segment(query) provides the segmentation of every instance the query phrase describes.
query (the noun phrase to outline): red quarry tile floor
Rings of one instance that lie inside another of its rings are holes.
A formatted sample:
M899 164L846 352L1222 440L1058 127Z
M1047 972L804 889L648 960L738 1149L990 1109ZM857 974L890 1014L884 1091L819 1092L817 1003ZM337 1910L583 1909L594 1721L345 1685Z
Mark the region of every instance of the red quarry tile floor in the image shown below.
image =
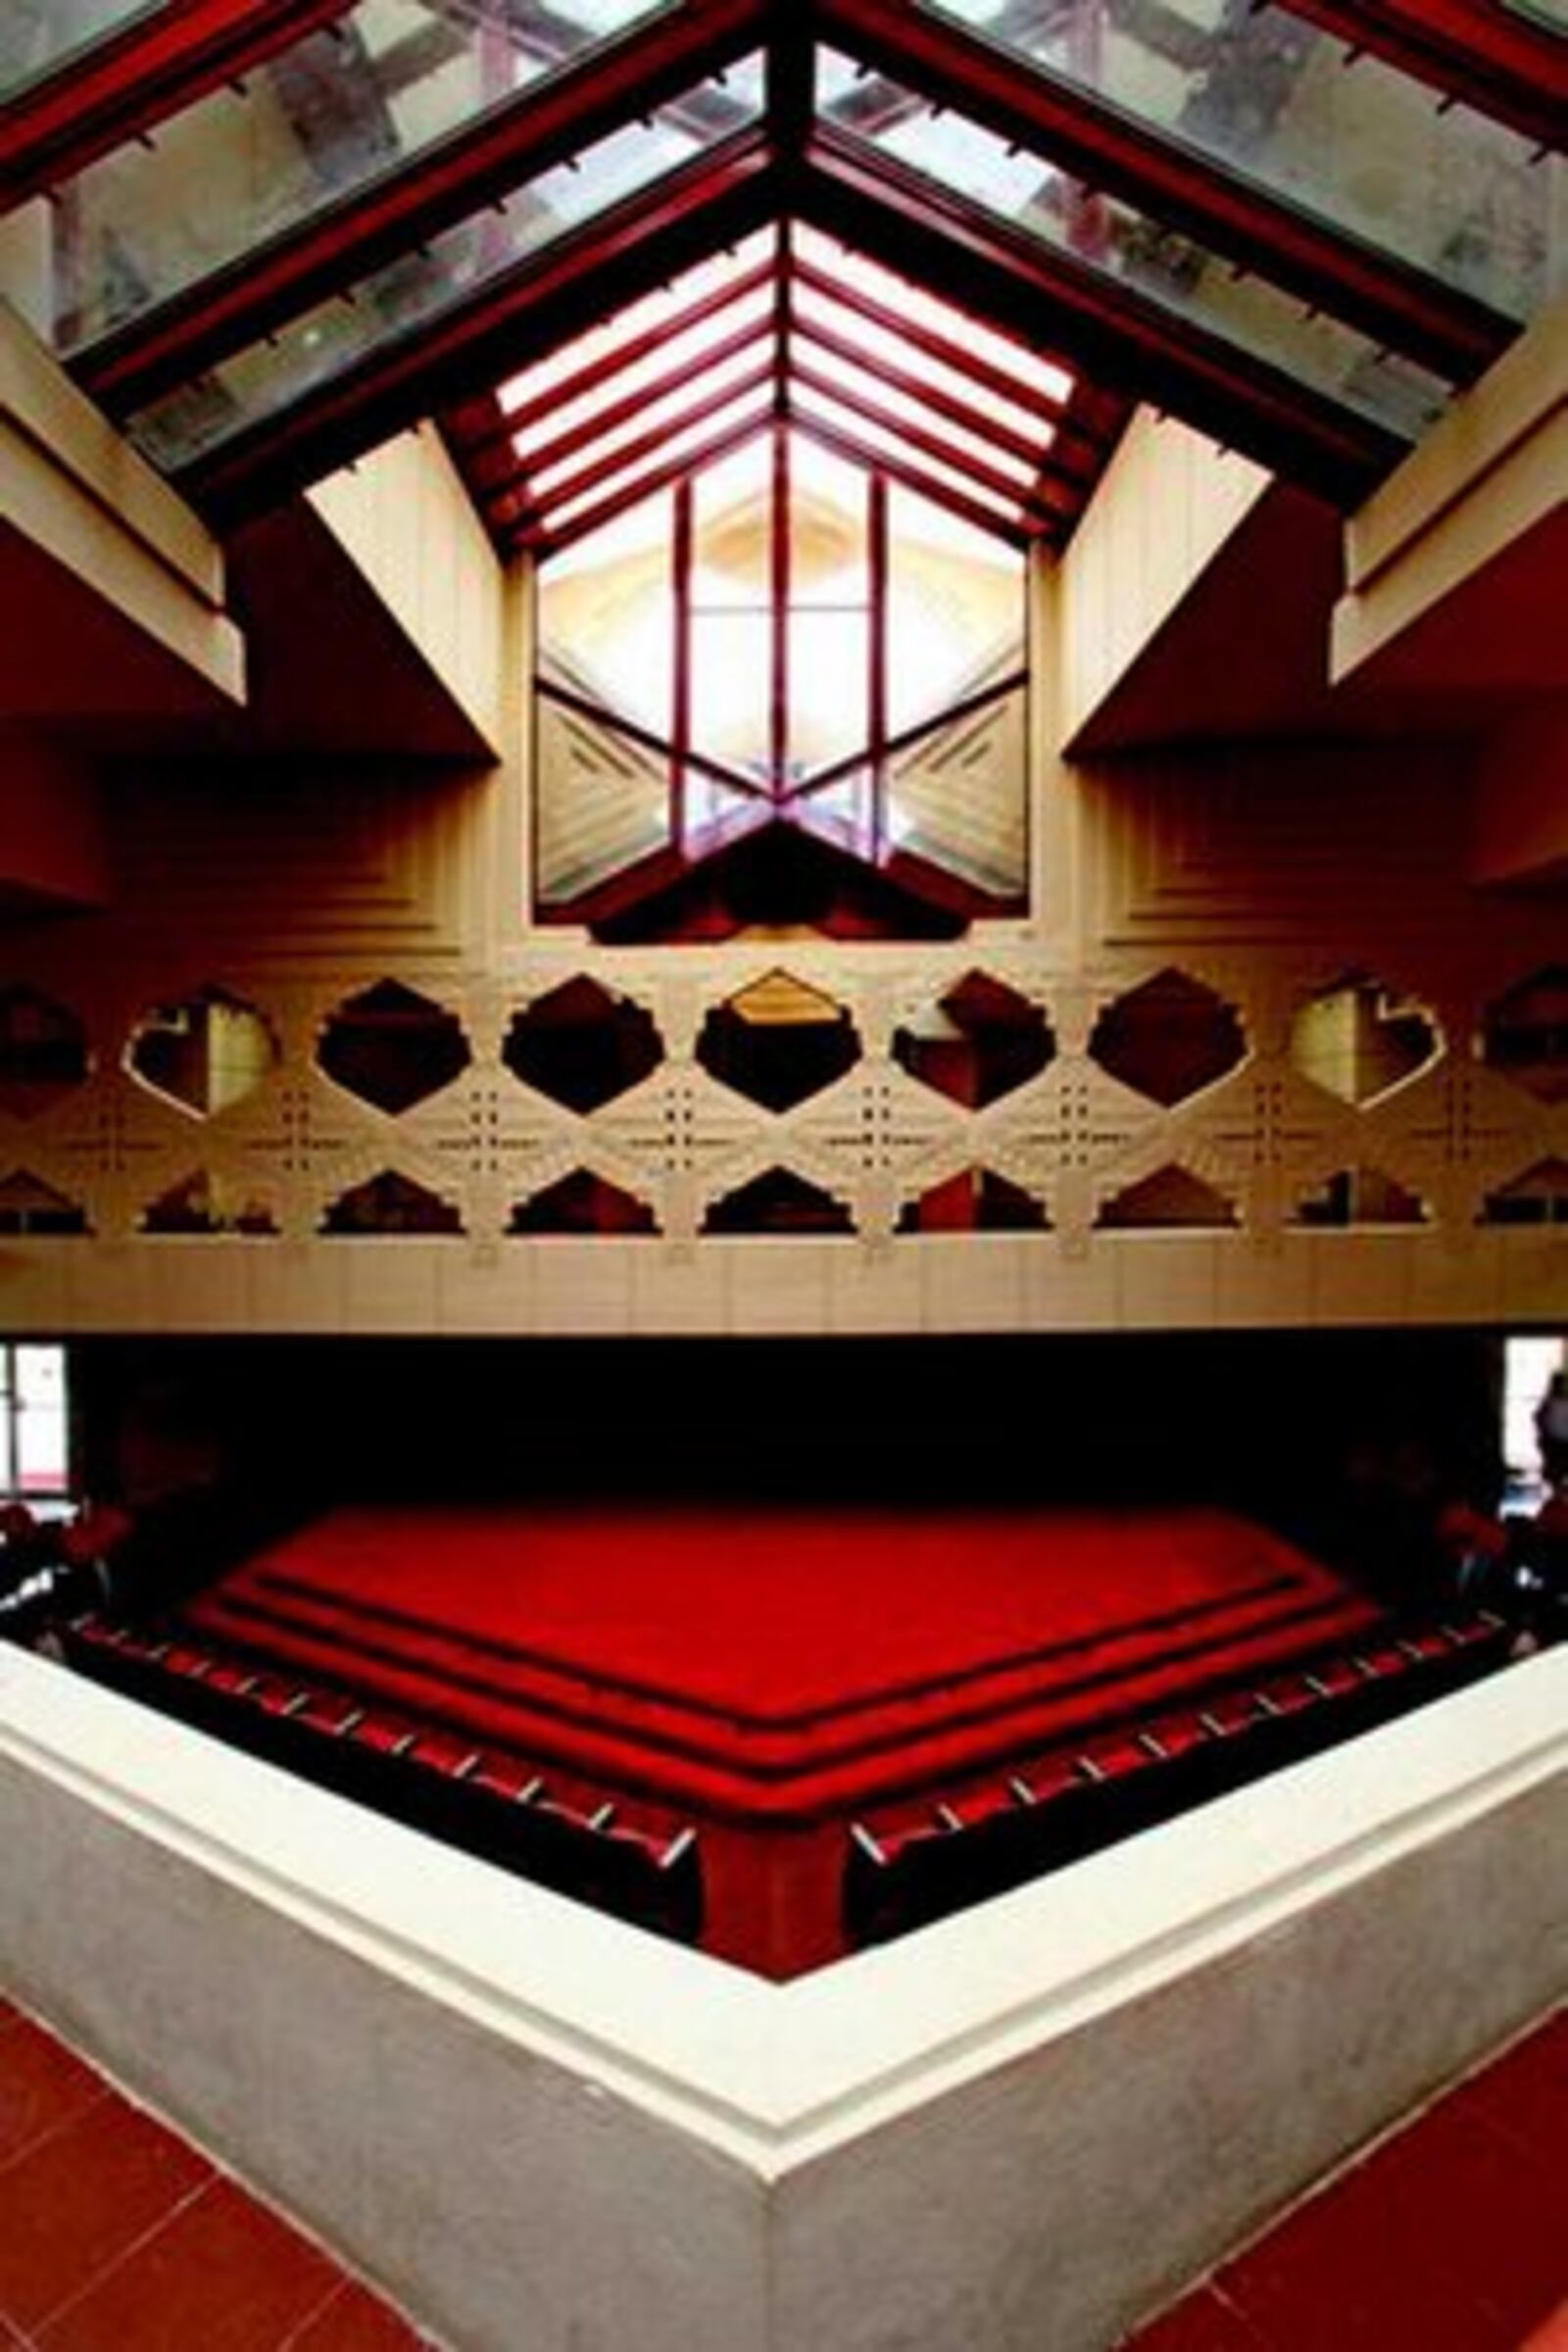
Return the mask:
M207 2159L126 2100L55 2038L12 2006L0 2000L0 2352L419 2352L423 2339L333 2260L215 2169Z
M1563 2009L1313 2194L1130 2341L1124 2352L1568 2352L1568 2009Z
M1568 2009L1564 2009L1315 2193L1128 2342L1127 2352L1568 2352ZM13 2007L0 2000L0 2352L419 2352L423 2340L387 2305Z

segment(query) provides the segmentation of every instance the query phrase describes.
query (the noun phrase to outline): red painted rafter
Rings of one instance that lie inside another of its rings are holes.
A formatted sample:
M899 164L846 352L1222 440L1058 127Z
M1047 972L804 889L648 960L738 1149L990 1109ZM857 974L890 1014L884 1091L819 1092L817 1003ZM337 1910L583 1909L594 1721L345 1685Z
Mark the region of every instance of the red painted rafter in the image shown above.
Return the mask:
M612 521L644 499L723 459L765 430L774 413L771 401L693 450L634 477L598 504L555 529L523 528L508 534L504 543L511 549L525 548L542 559Z
M1568 149L1568 39L1489 0L1288 0L1287 11L1427 82L1449 100L1466 104L1506 123L1543 149Z
M1038 415L1047 425L1058 426L1064 417L1066 405L1039 387L997 367L974 352L928 327L924 321L906 318L847 280L841 281L808 262L798 261L795 267L796 281L898 338L910 347L959 372L1020 408Z
M851 337L844 336L810 318L797 314L794 319L794 338L845 361L875 379L880 385L919 403L924 409L1036 468L1051 470L1048 448L1054 428L1043 427L1041 440L1033 440L944 389L858 348Z
M1340 501L1356 502L1405 451L1400 438L1187 319L1169 318L1156 305L850 138L823 128L791 196L797 210L826 233L848 238L891 269L900 270L1023 341L1042 314L1051 319L1052 346L1071 365L1181 415L1209 434L1300 484Z
M1105 102L1092 90L955 24L880 0L819 0L824 32L862 64L892 76L934 106L952 109L1089 184L1201 241L1216 252L1455 381L1470 381L1495 358L1514 332L1510 320L1303 212L1233 170L1196 154Z
M280 414L262 418L176 473L178 487L217 520L235 520L282 498L417 421L446 401L470 397L597 324L725 246L739 242L777 214L778 200L765 141L755 131L732 138L528 258L395 343L374 351L337 376L306 390Z
M548 530L555 514L595 489L656 457L673 437L709 420L736 403L773 385L774 368L770 357L736 380L694 399L689 407L560 480L547 491L530 494L531 470L524 471L520 482L486 502L487 514L494 528L532 527Z
M506 103L476 115L466 128L370 182L360 192L191 286L80 355L73 372L93 397L125 415L389 262L477 213L599 139L655 110L744 56L759 38L760 0L686 0L686 4L590 50Z
M300 38L345 14L352 0L171 0L163 9L141 16L61 60L59 69L14 94L0 108L0 211L58 185L115 147L152 132L160 122L196 99L244 74Z
M813 394L898 441L916 457L957 472L974 488L1007 503L1024 528L1031 522L1031 486L957 446L936 431L907 419L857 388L846 386L808 364L797 363L790 372L790 385ZM1077 515L1079 501L1066 490L1059 490L1039 505Z
M879 470L907 489L956 514L984 532L1021 550L1037 538L1054 536L1047 528L1031 529L926 472L910 461L876 450L837 424L805 412L792 410L789 416L793 428L862 469Z
M730 284L715 289L640 333L620 342L556 382L532 400L517 403L504 411L505 423L498 425L488 412L483 429L458 438L466 457L484 458L497 442L510 443L514 435L611 382L624 369L773 282L774 265L770 258L760 263Z
M502 443L494 444L484 460L466 452L465 468L473 487L490 495L536 482L553 468L581 455L604 437L686 387L695 398L713 370L772 338L772 323L765 318L750 321L705 349L700 359L647 379L631 391L605 403L567 429L519 456L512 447L514 423ZM663 430L677 432L688 417L671 415Z

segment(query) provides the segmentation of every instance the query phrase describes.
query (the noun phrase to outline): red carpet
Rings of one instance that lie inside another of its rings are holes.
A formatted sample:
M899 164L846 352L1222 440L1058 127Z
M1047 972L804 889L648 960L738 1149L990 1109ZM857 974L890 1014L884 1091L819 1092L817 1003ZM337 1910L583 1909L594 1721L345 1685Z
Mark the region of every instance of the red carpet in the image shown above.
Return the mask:
M768 1974L786 1977L1035 1873L1490 1665L1507 1630L1484 1617L1408 1638L1346 1581L1262 1529L1217 1509L900 1511L662 1508L343 1509L222 1577L154 1637L80 1623L74 1649L84 1669L513 1867Z
M725 1816L804 1820L892 1793L1354 1638L1378 1613L1337 1578L1263 1531L1216 1510L1123 1513L529 1512L341 1511L228 1577L185 1613L191 1630L309 1673L350 1676L356 1688L462 1730Z

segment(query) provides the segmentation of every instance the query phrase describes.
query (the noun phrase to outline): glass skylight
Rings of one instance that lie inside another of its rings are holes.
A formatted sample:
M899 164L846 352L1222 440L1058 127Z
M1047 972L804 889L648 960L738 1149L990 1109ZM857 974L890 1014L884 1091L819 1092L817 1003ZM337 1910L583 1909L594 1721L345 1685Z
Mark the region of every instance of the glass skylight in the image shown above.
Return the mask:
M109 33L141 19L160 14L159 0L8 0L0 16L0 92L6 92L50 74Z

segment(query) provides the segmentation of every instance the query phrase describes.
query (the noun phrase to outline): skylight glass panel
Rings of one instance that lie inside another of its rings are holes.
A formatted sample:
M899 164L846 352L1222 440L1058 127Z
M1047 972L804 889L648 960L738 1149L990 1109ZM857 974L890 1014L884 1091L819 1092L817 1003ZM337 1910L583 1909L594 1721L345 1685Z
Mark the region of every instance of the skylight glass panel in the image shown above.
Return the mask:
M401 341L601 212L652 183L700 151L700 140L677 106L651 122L622 129L583 150L573 167L559 166L438 236L417 252L402 256L231 358L200 379L153 403L130 420L131 437L156 466L171 470L188 465L380 350Z
M527 408L583 371L684 315L690 308L741 280L776 247L776 231L766 228L617 312L611 319L575 337L545 358L513 375L500 388L497 396L504 413Z
M63 6L60 0L6 0L0 15L0 91L8 95L16 88L48 75L112 31L142 19L150 19L162 13L155 0L76 0L74 6Z
M1553 290L1552 223L1568 164L1539 155L1524 135L1434 91L1404 73L1280 8L1105 9L1102 0L1068 0L1047 11L973 5L971 0L921 0L923 13L957 20L1036 65L1326 220L1514 317L1523 318ZM1556 254L1556 283L1566 267Z
M92 163L63 187L66 211L56 214L55 341L63 352L79 350L363 188L568 62L593 42L655 11L656 0L607 0L603 7L559 11L522 1L502 11L450 6L447 0L361 0L330 24L305 35L239 79L201 97L152 130Z
M1002 198L997 191L1023 187L1002 170L1012 154L1004 141L967 123L961 151L968 160L995 149L997 170L948 176L956 151L947 119L890 86L887 135L854 134L880 153L890 152L941 186L1024 231L1075 267L1103 278L1160 310L1274 366L1277 369L1409 441L1415 439L1445 407L1450 388L1431 371L1389 353L1355 330L1294 300L1266 281L1240 272L1203 247L1123 203L1054 174L1039 175L1020 203Z

